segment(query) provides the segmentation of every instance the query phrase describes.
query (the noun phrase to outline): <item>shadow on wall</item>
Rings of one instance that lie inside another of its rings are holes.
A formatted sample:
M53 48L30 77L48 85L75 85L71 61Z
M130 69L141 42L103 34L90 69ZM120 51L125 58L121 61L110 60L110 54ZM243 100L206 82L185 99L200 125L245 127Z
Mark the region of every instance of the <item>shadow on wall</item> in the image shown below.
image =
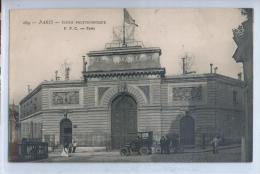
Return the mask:
M199 129L196 125L196 119L194 115L191 110L186 110L184 114L179 114L176 119L171 122L170 128L167 134L167 135L172 141L173 142L177 143L183 146L191 147L198 146L203 148L211 144L210 143L210 142L216 134L214 128L213 128L209 126L205 126Z
M170 140L176 144L179 144L180 142L180 122L181 118L185 116L185 114L179 114L176 119L174 119L171 123L169 131L168 131L167 135L170 139Z

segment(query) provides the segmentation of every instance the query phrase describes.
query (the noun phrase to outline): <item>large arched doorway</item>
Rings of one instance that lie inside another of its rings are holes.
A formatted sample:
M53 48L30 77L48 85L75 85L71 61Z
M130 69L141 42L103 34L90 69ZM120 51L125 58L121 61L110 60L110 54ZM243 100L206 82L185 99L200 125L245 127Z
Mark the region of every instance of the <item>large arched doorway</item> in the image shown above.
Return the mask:
M135 134L133 134L137 132L137 105L135 100L130 96L126 94L122 94L114 99L112 102L111 111L111 143L112 149L116 149L120 148L120 146L134 139L135 138Z
M72 122L67 118L65 118L61 120L60 125L60 143L64 145L68 143L71 143L72 141Z
M194 120L193 118L189 116L187 116L183 117L180 121L180 143L183 145L194 145L195 141L195 137L194 135L195 131L194 128L195 130Z

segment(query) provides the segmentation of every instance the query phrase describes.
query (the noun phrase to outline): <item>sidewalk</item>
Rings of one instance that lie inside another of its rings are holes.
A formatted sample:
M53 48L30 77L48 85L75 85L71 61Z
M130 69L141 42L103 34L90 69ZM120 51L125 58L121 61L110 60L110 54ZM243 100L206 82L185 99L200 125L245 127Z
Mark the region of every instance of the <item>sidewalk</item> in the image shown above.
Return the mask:
M98 155L110 153L113 154L119 154L119 150L116 150L108 151L103 147L79 147L76 149L76 153L72 153L73 156L84 156ZM184 150L183 151L178 153L178 154L187 153L199 153L212 152L212 147L210 146L208 146L204 149L203 149L200 147L188 148L184 148ZM230 145L224 146L219 146L219 151L226 149L229 149L240 148L240 144L234 144ZM49 153L49 157L59 157L61 153L61 148L60 151L50 152ZM157 153L152 153L155 154ZM172 151L171 153L173 153Z
M102 150L104 151L90 151L78 152L70 154L70 157L62 157L60 152L49 153L49 158L35 161L36 162L71 162L104 162L241 162L241 151L239 145L231 145L229 146L221 146L219 149L219 153L215 154L212 153L212 147L207 147L206 149L196 148L188 149L184 149L184 152L166 154L154 153L150 155L143 155L133 154L129 156L121 156L119 150L108 151Z
M202 149L201 147L189 148L185 148L183 152L181 153L196 153L211 152L212 150L212 146L207 146L206 148ZM233 145L219 146L218 148L219 150L230 149L236 148L240 148L242 146L239 144L231 144Z

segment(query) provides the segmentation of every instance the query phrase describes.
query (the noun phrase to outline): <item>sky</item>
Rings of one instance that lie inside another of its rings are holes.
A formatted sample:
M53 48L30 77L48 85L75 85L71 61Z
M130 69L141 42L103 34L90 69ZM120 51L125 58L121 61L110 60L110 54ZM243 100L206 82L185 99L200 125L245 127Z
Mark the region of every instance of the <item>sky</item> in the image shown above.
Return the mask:
M105 49L105 44L111 42L113 38L113 27L123 24L123 9L33 9L27 10L11 10L10 17L10 71L9 87L10 101L17 103L27 95L27 86L29 85L33 89L43 81L54 79L56 69L61 73L61 66L65 61L70 65L71 69L70 79L80 79L82 68L82 56L91 51ZM199 74L209 72L209 64L212 63L218 67L218 73L228 76L236 78L238 73L242 71L242 65L235 62L232 56L236 48L236 45L232 38L233 36L232 29L237 27L245 18L238 9L219 9L210 8L206 9L128 9L129 13L138 25L135 31L135 39L143 42L145 47L160 47L162 51L161 60L161 66L166 68L166 75L175 75L181 73L180 62L182 56L187 54L193 57L193 64L192 69ZM106 21L101 24L75 24L76 21ZM87 26L96 30L87 30ZM73 24L67 22L72 20ZM68 29L73 26L73 30ZM80 31L80 27L85 29ZM76 26L78 30L74 30Z

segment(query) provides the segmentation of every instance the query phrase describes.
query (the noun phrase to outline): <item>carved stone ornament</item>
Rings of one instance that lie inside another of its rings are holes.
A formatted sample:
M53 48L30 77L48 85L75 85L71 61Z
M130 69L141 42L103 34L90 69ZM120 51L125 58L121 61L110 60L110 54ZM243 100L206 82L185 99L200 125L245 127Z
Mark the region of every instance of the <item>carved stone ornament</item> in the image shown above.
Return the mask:
M172 97L173 101L201 101L202 99L202 87L200 86L198 87L176 87L172 88Z
M64 92L53 92L52 97L52 101L53 105L66 105L75 104L79 104L79 91L66 91Z

